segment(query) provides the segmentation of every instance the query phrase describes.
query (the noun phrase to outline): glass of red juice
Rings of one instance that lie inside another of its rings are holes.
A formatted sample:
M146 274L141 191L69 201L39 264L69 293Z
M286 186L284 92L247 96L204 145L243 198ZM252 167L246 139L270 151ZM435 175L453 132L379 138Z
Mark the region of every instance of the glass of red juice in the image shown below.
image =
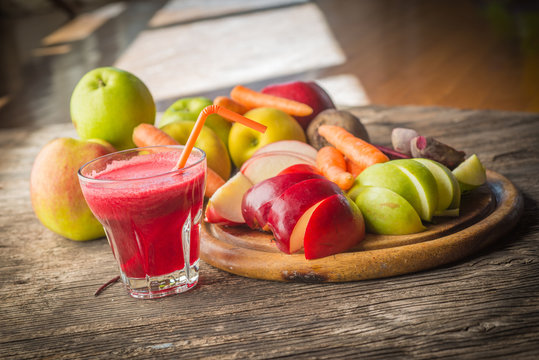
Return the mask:
M92 212L104 227L106 235L120 269L120 275L131 297L145 299L157 298L189 290L197 284L199 273L199 233L202 214L206 175L206 154L201 150L194 147L184 168L173 171L184 146L155 146L121 151L100 157L82 166L78 173L83 194Z

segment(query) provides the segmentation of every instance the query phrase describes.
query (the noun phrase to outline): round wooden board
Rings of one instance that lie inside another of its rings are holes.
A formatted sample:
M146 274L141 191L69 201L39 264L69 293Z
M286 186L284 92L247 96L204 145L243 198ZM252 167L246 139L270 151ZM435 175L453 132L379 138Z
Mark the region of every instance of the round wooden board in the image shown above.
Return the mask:
M487 170L487 184L463 196L461 204L460 216L456 218L437 218L435 223L428 225L427 230L418 234L397 236L387 236L368 234L364 240L356 247L347 252L314 260L306 260L302 252L290 255L281 252L276 248L271 234L249 229L244 226L232 227L209 224L203 224L201 234L201 258L211 265L231 273L252 278L280 281L331 282L355 281L393 276L429 269L461 259L480 250L501 237L516 224L523 211L523 201L519 192L507 178L495 172Z

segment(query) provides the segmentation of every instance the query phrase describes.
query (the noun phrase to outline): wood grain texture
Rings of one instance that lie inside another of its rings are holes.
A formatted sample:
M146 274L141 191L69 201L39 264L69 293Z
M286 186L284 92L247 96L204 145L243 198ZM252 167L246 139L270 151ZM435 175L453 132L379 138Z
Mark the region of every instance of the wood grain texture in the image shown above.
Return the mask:
M524 198L524 213L518 225L495 244L466 259L432 270L383 279L358 282L314 284L272 282L236 276L202 263L200 284L194 290L184 294L153 301L131 299L120 284L112 286L96 298L92 295L98 287L118 273L106 239L80 243L66 240L45 229L35 217L30 204L28 185L32 161L42 146L54 137L75 135L70 124L0 130L0 349L3 359L49 358L202 358L213 359L258 358L386 358L535 359L539 351L539 268L538 249L539 235L537 202L539 198L537 143L539 114L412 107L365 107L352 109L365 123L373 141L388 146L391 127L412 126L421 133L433 136L470 154L477 153L487 168L504 175L519 188Z

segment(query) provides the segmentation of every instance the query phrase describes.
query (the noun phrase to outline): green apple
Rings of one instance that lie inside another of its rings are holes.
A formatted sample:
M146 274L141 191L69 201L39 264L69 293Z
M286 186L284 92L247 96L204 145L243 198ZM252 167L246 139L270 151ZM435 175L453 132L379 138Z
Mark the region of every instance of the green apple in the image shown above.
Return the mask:
M70 100L70 110L72 121L80 138L85 139L98 138L106 141L119 150L135 147L132 139L133 128L142 123L154 124L156 109L152 95L143 82L134 75L126 71L111 67L95 68L83 76L75 87Z
M233 123L229 136L229 151L233 162L238 168L256 152L260 148L271 143L282 140L296 140L306 142L305 134L302 128L296 120L291 116L280 110L272 108L254 108L243 115L246 117L267 126L265 133L260 133L250 128L238 123Z
M231 169L231 162L226 147L222 141L213 130L205 126L204 125L195 143L195 146L201 149L206 153L207 159L207 165L225 180L226 180L230 177ZM193 121L175 121L164 126L162 130L181 144L185 144L195 124Z
M426 166L411 159L401 159L397 160L389 161L389 165L398 167L411 180L415 187L419 196L420 202L419 208L416 209L421 219L427 221L431 221L432 217L438 206L438 188L435 178Z
M81 241L103 237L105 234L102 226L94 216L87 205L81 190L77 174L78 169L87 162L104 155L110 153L111 147L109 143L104 145L94 141L77 140L70 138L58 138L48 143L39 153L33 165L30 178L30 190L32 205L36 215L43 225L58 234L69 239Z
M476 154L475 153L456 167L453 172L459 183L462 192L473 190L486 182L486 171Z
M434 160L422 158L414 158L413 160L421 163L429 169L433 175L436 181L438 190L438 205L436 211L439 214L451 214L451 212L442 212L446 210L458 209L460 205L461 192L458 181L452 172L444 165Z
M425 230L425 229L418 214L406 199L391 190L381 187L372 187L366 186L361 189L356 196L355 201L363 215L368 232L389 235L399 235L415 233Z
M369 167L362 172L357 178L356 182L363 186L374 186L386 188L395 192L407 200L423 220L430 221L436 209L437 203L437 186L436 181L428 169L423 165L412 160L407 159L405 160L394 160L389 162L376 164Z
M196 121L201 111L206 107L214 103L210 99L203 97L194 97L190 98L182 98L176 101L164 112L162 117L159 122L158 127L162 128L168 124L173 122L185 120L192 121ZM210 114L205 121L205 125L212 129L219 137L228 149L228 137L232 124L227 120L216 114Z

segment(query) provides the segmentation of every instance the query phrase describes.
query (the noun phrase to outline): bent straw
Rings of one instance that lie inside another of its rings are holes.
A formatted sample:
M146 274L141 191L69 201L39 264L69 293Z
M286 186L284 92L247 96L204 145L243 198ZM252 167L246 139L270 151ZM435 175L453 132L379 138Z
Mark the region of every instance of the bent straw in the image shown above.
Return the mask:
M173 170L177 170L184 167L204 124L207 117L212 114L217 114L231 121L237 122L249 127L259 132L263 133L266 131L267 127L255 121L249 119L239 114L218 105L209 105L203 109L199 115L182 152L178 161Z

